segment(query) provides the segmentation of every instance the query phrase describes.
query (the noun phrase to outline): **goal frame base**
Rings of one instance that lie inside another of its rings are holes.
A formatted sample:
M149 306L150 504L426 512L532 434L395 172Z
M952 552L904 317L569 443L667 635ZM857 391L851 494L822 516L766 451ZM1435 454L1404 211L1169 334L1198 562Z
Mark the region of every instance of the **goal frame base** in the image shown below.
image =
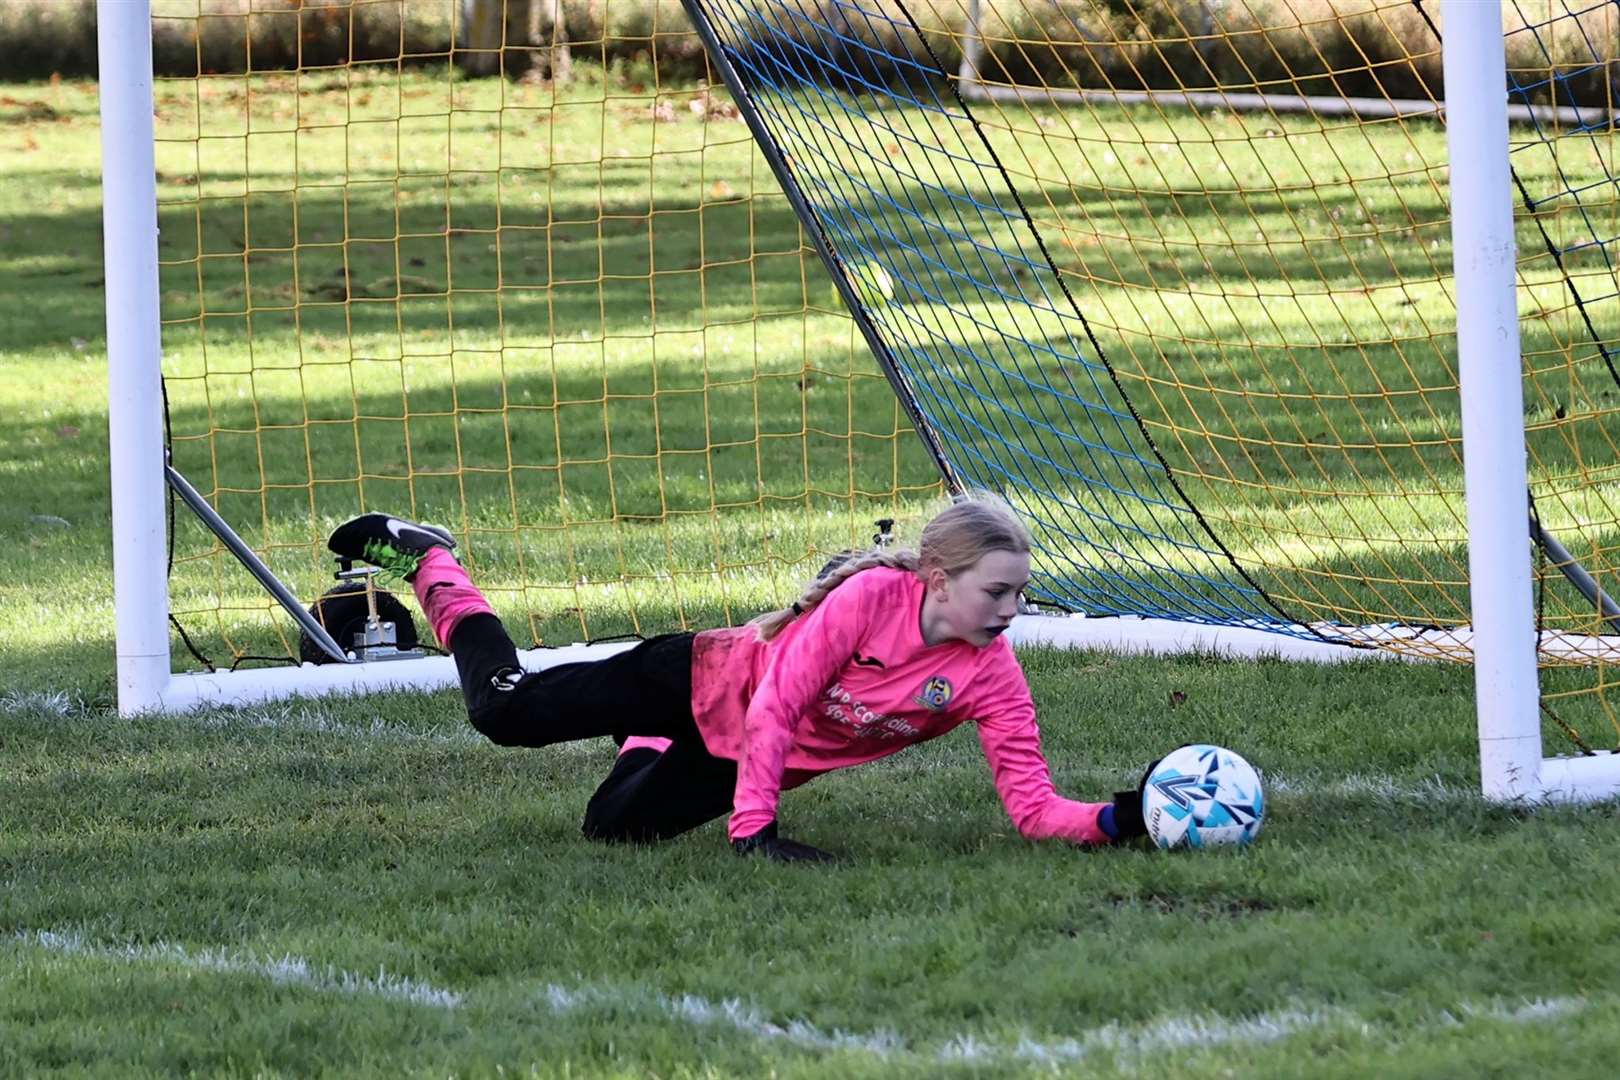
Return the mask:
M1441 662L1448 656L1445 650L1417 648L1403 652L1334 643L1255 627L1202 625L1155 618L1017 615L1005 636L1017 648L1045 647L1128 656L1213 655L1235 660L1271 659L1310 663L1385 662ZM204 673L179 673L140 694L119 695L121 715L254 706L277 700L406 691L427 692L455 687L459 680L453 658L438 656L418 660L297 666ZM1522 805L1583 803L1620 797L1620 753L1598 752L1585 757L1541 757L1535 769L1513 768L1482 776L1482 795L1491 802ZM634 641L521 650L518 656L525 670L538 671L562 664L601 660L635 646ZM1449 631L1450 643L1467 644L1468 630ZM1492 747L1484 747L1487 762Z

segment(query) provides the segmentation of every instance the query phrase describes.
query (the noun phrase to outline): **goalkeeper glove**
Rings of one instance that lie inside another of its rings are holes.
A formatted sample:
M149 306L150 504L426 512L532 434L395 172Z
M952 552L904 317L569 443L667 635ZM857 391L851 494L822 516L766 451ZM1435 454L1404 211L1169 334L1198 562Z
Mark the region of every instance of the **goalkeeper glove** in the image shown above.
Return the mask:
M779 837L777 824L774 820L751 836L732 840L733 851L740 856L758 855L771 860L781 862L829 862L834 860L834 856L827 852L807 844Z
M1146 830L1143 809L1145 786L1158 763L1156 759L1144 771L1136 789L1114 793L1113 802L1099 813L1098 826L1116 843L1123 843L1146 835Z
M1146 835L1142 794L1140 790L1130 790L1115 793L1112 804L1105 806L1099 815L1099 827L1108 834L1114 843L1123 843Z

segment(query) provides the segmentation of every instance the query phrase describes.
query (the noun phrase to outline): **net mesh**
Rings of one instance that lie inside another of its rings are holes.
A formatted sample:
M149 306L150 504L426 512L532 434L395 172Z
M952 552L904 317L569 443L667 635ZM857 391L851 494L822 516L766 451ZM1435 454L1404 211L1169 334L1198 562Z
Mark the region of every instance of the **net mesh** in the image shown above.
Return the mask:
M1466 524L1463 500L1445 132L1438 110L1441 27L1421 4L961 4L700 0L704 12L920 404L962 480L1009 490L1038 527L1037 596L1086 611L1253 625L1431 656L1469 657ZM1519 7L1506 28L1514 105L1513 163L1522 194L1521 243L1529 438L1538 517L1605 591L1612 591L1611 412L1615 277L1609 254L1615 195L1605 45L1615 42L1615 5ZM1616 627L1546 561L1540 568L1542 638L1552 700L1614 720L1605 695Z
M198 42L194 69L158 81L166 375L176 462L303 596L321 589L325 530L361 508L407 513L455 528L503 615L548 642L730 622L787 599L825 551L865 542L876 516L914 517L940 489L936 470L814 252L825 241L903 396L939 442L957 479L1005 491L1037 526L1035 598L1073 610L1256 625L1428 655L1468 657L1467 567L1437 5L1399 1L971 3L967 0L701 0L699 11L810 211L801 222L678 7L669 3L360 3L159 8ZM1615 580L1616 204L1612 116L1617 4L1506 4L1527 422L1536 515L1606 593ZM1544 556L1537 572L1545 699L1575 730L1612 729L1612 621ZM285 650L283 625L207 534L183 524L176 534L175 612L232 656ZM367 7L441 19L444 43L325 63L255 70L253 18L356 19ZM242 26L240 58L216 75L201 46L211 20Z
M873 519L938 494L939 480L814 258L732 104L692 73L665 80L666 55L701 55L679 8L649 7L629 38L573 34L566 84L532 62L552 55L551 29L509 4L493 39L477 43L459 5L442 4L443 47L285 70L255 71L253 19L359 17L363 8L172 4L158 9L158 34L195 43L195 69L157 80L164 372L175 464L301 597L331 585L324 536L350 514L379 509L450 526L484 588L518 635L553 644L741 620L787 596L823 552L869 541ZM293 652L295 632L206 530L181 515L174 536L173 611L205 654L222 664ZM219 26L240 29L239 54L219 53Z
M1620 238L1620 173L1616 169L1616 42L1620 40L1620 4L1514 2L1507 34L1509 103L1524 120L1511 134L1511 163L1520 201L1521 329L1526 363L1527 433L1531 455L1533 508L1605 596L1616 591L1617 500L1620 465L1613 418L1620 387L1616 350L1620 342L1620 291L1617 287L1616 241ZM1543 597L1544 661L1560 666L1543 677L1543 700L1552 715L1587 716L1586 732L1618 727L1614 641L1620 633L1620 607L1566 585L1557 555L1543 555L1538 571Z

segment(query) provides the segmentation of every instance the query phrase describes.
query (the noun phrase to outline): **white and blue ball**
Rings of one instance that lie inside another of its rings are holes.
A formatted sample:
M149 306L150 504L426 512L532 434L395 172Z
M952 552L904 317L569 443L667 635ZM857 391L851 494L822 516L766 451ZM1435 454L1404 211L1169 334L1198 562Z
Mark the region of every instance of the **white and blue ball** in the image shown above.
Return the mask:
M1143 813L1148 834L1160 848L1245 845L1253 841L1260 829L1264 814L1264 801L1260 773L1241 756L1225 748L1206 744L1190 744L1169 753L1154 766L1143 788Z

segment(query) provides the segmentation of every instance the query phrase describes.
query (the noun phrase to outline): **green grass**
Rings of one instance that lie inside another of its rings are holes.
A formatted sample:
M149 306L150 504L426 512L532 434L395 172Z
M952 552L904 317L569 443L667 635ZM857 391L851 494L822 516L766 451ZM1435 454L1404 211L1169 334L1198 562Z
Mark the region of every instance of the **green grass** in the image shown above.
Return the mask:
M780 600L824 553L867 538L873 519L938 493L934 472L824 281L806 288L797 227L779 194L745 201L751 154L742 124L654 123L645 97L601 102L603 87L588 80L537 143L537 89L427 75L396 85L358 73L348 96L340 75L158 84L166 382L176 462L301 596L314 597L330 580L323 535L362 507L401 510L452 524L504 615L547 643L738 620ZM8 410L0 477L27 578L5 674L106 694L109 615L104 588L108 526L95 87L71 84L13 90L1 115L16 165L0 187L8 358L0 382ZM225 664L240 655L288 655L288 623L195 521L182 514L174 534L173 606L203 651ZM595 200L633 197L638 163L614 164L617 152L640 154L641 213L599 221ZM392 157L404 168L456 168L455 180L405 179L395 206ZM505 139L498 188L483 174L494 139ZM231 169L245 152L254 163L254 192ZM452 131L440 115L454 95L460 113ZM62 532L38 517L69 519ZM395 129L375 114L404 115Z
M1271 817L1253 850L1198 858L1023 843L1005 819L970 731L788 795L783 823L844 857L826 872L738 863L715 825L660 848L598 847L577 835L584 803L611 756L605 744L504 752L470 734L454 693L311 702L124 721L112 715L111 573L95 87L9 87L0 105L0 682L0 1075L942 1075L1606 1075L1620 1038L1613 805L1520 814L1479 804L1470 671L1377 663L1331 668L1026 653L1048 755L1065 794L1096 799L1131 781L1151 754L1193 738L1237 746L1268 772ZM321 536L362 504L440 516L467 538L472 566L505 617L545 641L738 620L788 594L822 551L864 539L883 510L915 513L933 492L930 469L825 286L738 124L652 123L643 100L575 101L540 129L539 89L427 76L339 88L312 76L289 105L282 76L210 84L206 101L160 85L160 132L208 136L195 166L163 147L166 363L178 462L303 596L324 587ZM1214 209L1154 193L1088 247L1060 195L1082 160L1045 149L1008 167L1053 192L1042 226L1078 241L1055 252L1162 445L1229 539L1325 607L1453 612L1465 575L1445 349L1311 350L1285 387L1261 358L1183 341L1204 374L1169 383L1144 344L1192 337L1190 314L1254 335L1269 307L1281 350L1332 317L1369 339L1390 313L1425 343L1449 257L1436 199L1395 182L1369 189L1368 220L1416 219L1383 287L1414 295L1209 304L1172 295L1157 315L1126 303L1145 274L1163 282L1210 231ZM1528 332L1540 483L1563 493L1546 512L1603 561L1610 535L1608 401L1561 308ZM184 513L171 587L191 633L212 654L287 652L287 623ZM1267 281L1316 257L1336 280L1375 273L1355 241L1305 250L1358 211L1324 178L1325 204L1303 190L1259 209L1270 248L1231 247L1210 274ZM1428 167L1439 133L1379 126L1343 164L1344 176ZM1326 150L1284 124L1297 153L1225 159L1248 183L1330 174ZM1379 384L1405 394L1401 424L1440 442L1398 454L1345 433L1391 431L1360 415ZM1157 158L1168 193L1219 165L1187 128L1182 158ZM446 136L421 122L454 95L491 110ZM1084 156L1105 188L1148 175L1129 153ZM1151 148L1173 135L1163 122L1121 112L1111 133ZM250 129L263 190L242 189L226 141ZM1558 702L1590 737L1609 730L1601 693ZM1204 434L1229 390L1272 409ZM394 158L460 177L404 184L392 218ZM1233 449L1269 428L1282 442L1258 459ZM615 159L657 155L657 182ZM596 221L597 184L621 215ZM482 172L499 137L499 185Z
M301 597L328 585L323 536L362 507L404 512L451 525L503 615L543 644L730 622L782 601L828 551L866 540L875 517L898 516L908 537L939 484L739 121L697 122L691 90L663 88L674 122L656 122L648 91L591 72L560 98L541 87L375 68L158 83L157 108L165 372L175 462ZM1466 563L1441 131L1427 122L1324 128L1308 119L983 109L988 131L1133 405L1203 521L1253 581L1299 621L1454 625L1467 620ZM77 569L107 547L95 87L14 87L2 107L13 165L0 191L6 354L0 483L28 569L2 674L86 684L105 645L108 610ZM1071 604L1106 612L1161 590L1270 615L1155 471L1133 423L1090 425L1053 393L1071 388L1124 416L1126 403L1098 372L1023 368L1016 379L981 378L987 405L945 388L928 391L995 433L1010 427L1003 407L1054 423L1124 457L1079 454L1100 485L1077 489L1066 456L1032 437L1027 458L955 420L956 459L1011 466L1043 536L1042 581ZM1607 589L1620 536L1614 504L1613 385L1552 266L1539 256L1523 266L1532 473L1542 518ZM202 652L222 664L292 654L289 624L206 532L183 514L174 533L173 608ZM1515 156L1529 191L1592 181L1601 143L1567 140L1560 158ZM1568 244L1588 220L1605 236L1613 211L1553 201L1521 226L1521 250L1536 251L1541 228ZM1070 321L970 302L959 313L1027 338L1078 333ZM1584 600L1545 572L1547 625L1584 633L1601 629ZM956 146L965 135L903 109L883 110L884 124ZM892 151L854 141L837 163L869 180L893 165ZM1577 727L1608 731L1611 711L1596 693L1568 704ZM1612 292L1590 251L1565 260L1588 297ZM926 321L937 315L903 289L879 320ZM982 227L980 241L1010 248L1016 228ZM1599 334L1616 335L1611 302L1594 308ZM1015 359L986 331L986 354ZM42 515L74 522L57 534Z
M1376 663L1336 669L1202 660L1129 661L1035 650L1026 656L1056 777L1064 791L1096 795L1129 782L1148 748L1217 732L1268 768L1273 800L1261 843L1237 855L1172 856L1144 850L1088 852L1020 841L998 805L975 738L967 731L787 795L782 816L794 834L838 850L842 862L825 870L738 862L717 824L653 849L592 845L577 834L580 813L612 750L589 742L543 751L501 751L469 735L456 694L307 703L119 723L101 711L14 694L5 704L6 813L0 823L0 1071L310 1075L780 1075L1020 1075L1050 1068L1016 1053L1022 1040L1056 1054L1073 1039L1087 1054L1062 1068L1090 1075L1525 1075L1558 1066L1573 1076L1603 1076L1615 1046L1617 938L1612 806L1524 815L1482 807L1474 797L1467 670ZM334 989L344 971L359 979L404 979L460 997L456 1009ZM796 1022L874 1042L891 1032L903 1049L831 1048L769 1035ZM672 1003L689 995L717 1009L734 998L751 1019L732 1025ZM276 984L267 969L287 956L307 961L317 981ZM967 1039L983 1059L951 1066L939 1058ZM1168 1041L1201 1022L1211 1045ZM37 934L77 936L72 951Z

